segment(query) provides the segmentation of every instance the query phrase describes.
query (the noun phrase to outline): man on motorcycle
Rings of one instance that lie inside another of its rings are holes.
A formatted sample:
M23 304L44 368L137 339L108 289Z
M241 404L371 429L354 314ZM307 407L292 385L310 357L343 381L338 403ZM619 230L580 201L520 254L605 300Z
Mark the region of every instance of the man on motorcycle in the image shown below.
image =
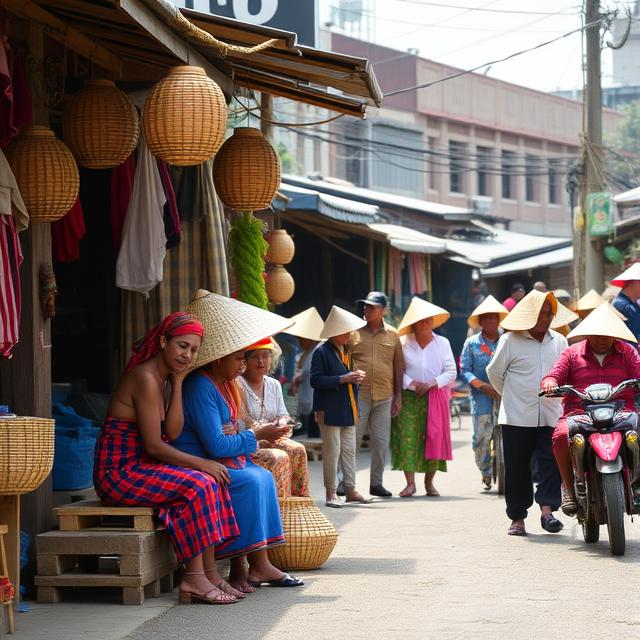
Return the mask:
M607 383L614 386L627 379L640 378L640 358L636 348L626 342L638 342L633 334L608 303L604 302L599 306L570 333L568 338L586 338L564 350L551 370L541 383L541 391L552 393L558 386L569 385L582 389L596 383ZM574 490L574 476L569 444L567 416L584 412L579 398L574 395L563 397L563 414L556 426L552 437L553 451L562 479L562 494L561 509L566 515L573 516L579 510ZM633 389L628 389L619 396L625 403L625 409L635 412Z

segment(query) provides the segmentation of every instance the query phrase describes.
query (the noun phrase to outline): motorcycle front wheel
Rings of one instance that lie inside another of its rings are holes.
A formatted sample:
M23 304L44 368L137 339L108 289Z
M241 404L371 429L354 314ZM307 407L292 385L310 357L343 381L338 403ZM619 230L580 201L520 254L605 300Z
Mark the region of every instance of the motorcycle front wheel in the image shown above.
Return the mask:
M607 513L607 526L609 539L609 543L611 554L615 556L624 555L625 551L625 535L624 522L625 506L623 481L621 473L613 474L601 474L603 492Z

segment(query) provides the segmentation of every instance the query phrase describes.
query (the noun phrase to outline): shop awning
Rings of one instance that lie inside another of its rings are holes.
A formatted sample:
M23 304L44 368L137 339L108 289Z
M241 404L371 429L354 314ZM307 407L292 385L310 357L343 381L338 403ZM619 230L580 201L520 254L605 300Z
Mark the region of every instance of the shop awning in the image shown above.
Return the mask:
M386 236L389 245L398 250L407 253L436 254L446 253L448 249L446 241L399 225L374 223L368 225L370 229Z
M614 201L617 205L622 206L640 206L640 187L635 188L617 195L614 197Z
M168 67L182 63L204 66L229 96L239 87L261 91L346 114L364 117L368 105L381 105L382 95L370 63L365 59L337 54L297 45L296 34L193 11L179 10L167 0L3 0L9 9L46 25L49 35L78 50L97 65L113 71L117 80L122 70L121 59L125 62L127 76L141 82L157 80ZM255 47L268 42L269 47L250 53L240 51L241 47Z
M573 246L568 246L553 250L499 265L499 266L481 269L483 277L488 278L501 276L512 273L523 272L535 269L549 267L557 267L567 265L571 263L573 258Z

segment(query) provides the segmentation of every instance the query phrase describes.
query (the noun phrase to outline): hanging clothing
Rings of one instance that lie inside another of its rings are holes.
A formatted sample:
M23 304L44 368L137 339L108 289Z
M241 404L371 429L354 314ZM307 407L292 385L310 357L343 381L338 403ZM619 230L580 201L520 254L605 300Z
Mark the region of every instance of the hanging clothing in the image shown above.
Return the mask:
M119 250L121 243L123 229L130 200L133 187L133 181L135 173L136 159L135 150L123 163L112 169L111 178L111 217L112 239L113 246L115 251Z
M180 216L173 187L170 176L167 164L161 160L157 159L157 163L161 178L166 199L163 214L165 233L167 241L165 246L168 248L176 247L180 242L181 228Z
M51 228L52 240L53 260L60 262L72 262L80 260L80 241L86 233L83 211L79 197L69 212L60 219L52 223Z
M176 196L177 206L182 220L187 221L196 221L202 218L203 212L199 204L199 192L201 188L201 179L203 175L201 170L207 163L201 165L187 166L183 167L169 166L170 174Z
M163 263L166 252L166 238L164 230L163 211L166 200L160 175L155 158L151 153L144 140L140 139L138 147L138 157L131 198L127 211L123 232L122 242L116 265L116 285L122 289L137 291L148 297L149 292L163 279Z
M181 451L200 457L225 461L231 480L229 487L233 507L240 531L240 537L221 552L216 550L216 558L239 556L276 545L284 544L284 536L274 482L270 473L252 462L248 455L256 451L257 445L253 431L246 431L233 435L223 435L222 426L232 420L230 407L222 393L210 378L197 371L188 376L183 385L184 426L182 433L172 444Z
M15 227L18 232L27 228L29 224L29 215L21 194L15 177L8 162L4 153L0 149L0 215L12 215L15 223Z
M12 349L19 340L21 298L19 269L23 257L13 217L5 214L0 216L0 356L10 358Z

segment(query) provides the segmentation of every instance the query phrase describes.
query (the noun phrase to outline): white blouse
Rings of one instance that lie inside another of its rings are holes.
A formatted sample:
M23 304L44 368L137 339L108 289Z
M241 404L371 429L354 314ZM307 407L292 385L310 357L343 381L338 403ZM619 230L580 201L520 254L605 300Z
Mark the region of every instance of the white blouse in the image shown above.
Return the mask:
M288 418L289 414L285 405L281 386L279 381L269 376L265 376L263 382L263 398L260 398L254 391L244 377L239 376L240 385L245 394L248 415L254 420L269 422L283 416Z
M416 341L414 334L402 335L400 339L403 349L405 364L403 380L403 389L413 389L413 384L417 382L422 383L435 380L439 388L445 387L453 383L457 376L456 365L449 341L444 337L433 333L433 340L423 349Z

